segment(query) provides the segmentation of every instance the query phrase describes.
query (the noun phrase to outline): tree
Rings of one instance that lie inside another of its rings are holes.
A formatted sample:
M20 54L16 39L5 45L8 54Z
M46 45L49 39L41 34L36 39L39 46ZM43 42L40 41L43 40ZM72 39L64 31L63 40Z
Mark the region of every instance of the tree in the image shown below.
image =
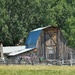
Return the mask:
M62 31L64 35L67 40L67 45L71 46L69 47L74 47L75 42L74 37L75 39L75 29L74 31L75 25L74 26L75 22L74 23L75 16L75 1L73 0L0 0L0 40L2 40L4 45L14 45L19 44L21 43L20 40L23 40L24 42L21 44L25 44L24 43L27 37L29 32L34 29L36 29L36 28L45 26L50 25L54 25L59 27Z

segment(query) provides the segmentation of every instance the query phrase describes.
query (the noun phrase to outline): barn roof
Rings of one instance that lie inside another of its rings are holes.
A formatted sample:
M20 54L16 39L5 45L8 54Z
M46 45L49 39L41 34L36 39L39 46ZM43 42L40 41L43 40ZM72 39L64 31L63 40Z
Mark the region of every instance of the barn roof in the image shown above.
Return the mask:
M50 27L56 27L54 26L45 26L47 27L43 27L35 29L30 32L25 44L26 44L26 48L36 47L36 43L38 39L38 37L39 37L42 30Z
M7 53L14 52L16 51L25 49L26 46L5 46L7 47L3 47L3 53Z
M31 31L26 41L26 45L27 44L33 45L37 43L36 42L41 32L41 30L36 30L38 31Z
M35 49L33 48L26 48L28 49L24 49L16 51L10 53L9 56L14 56L25 52Z
M36 47L36 43L40 34L42 30L38 30L36 31L31 31L27 39L25 45L26 43L26 48L29 48Z
M8 54L10 56L14 56L25 52L35 49L33 48L26 48L26 46L6 46L8 47L3 47L3 52L4 54Z

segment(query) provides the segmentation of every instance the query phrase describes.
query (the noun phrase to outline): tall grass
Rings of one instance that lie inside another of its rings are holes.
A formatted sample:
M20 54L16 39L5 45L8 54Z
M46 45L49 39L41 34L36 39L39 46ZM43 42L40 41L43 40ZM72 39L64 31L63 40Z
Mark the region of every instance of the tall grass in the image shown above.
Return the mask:
M0 75L75 75L75 66L70 67L72 66L53 66L39 65L35 65L37 66L33 65L34 66L30 65L7 65L9 66L4 65L0 65Z

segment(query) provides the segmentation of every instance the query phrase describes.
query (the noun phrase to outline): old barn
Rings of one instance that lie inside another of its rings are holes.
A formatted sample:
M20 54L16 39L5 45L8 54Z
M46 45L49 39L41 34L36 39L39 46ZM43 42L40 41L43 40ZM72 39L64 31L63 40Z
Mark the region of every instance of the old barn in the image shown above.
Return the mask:
M56 26L45 26L47 27L38 28L34 30L32 30L29 34L27 39L25 43L25 47L21 48L20 49L18 45L18 50L16 46L15 51L11 51L11 48L8 53L5 53L6 49L4 51L4 57L8 59L10 62L17 63L19 59L20 58L22 57L24 63L24 59L29 60L28 62L30 63L34 62L35 63L39 62L39 58L42 58L42 60L57 61L57 60L60 61L65 60L69 60L71 58L70 53L71 52L73 51L71 50L69 50L67 46L66 48L66 40L60 29ZM63 62L64 64L64 61Z
M30 33L26 41L26 48L31 48L35 47L37 49L35 50L34 50L37 55L37 56L42 57L45 59L60 59L58 60L64 59L68 59L68 54L66 48L66 41L61 31L58 27L52 26L46 26L48 27L39 28L32 31Z

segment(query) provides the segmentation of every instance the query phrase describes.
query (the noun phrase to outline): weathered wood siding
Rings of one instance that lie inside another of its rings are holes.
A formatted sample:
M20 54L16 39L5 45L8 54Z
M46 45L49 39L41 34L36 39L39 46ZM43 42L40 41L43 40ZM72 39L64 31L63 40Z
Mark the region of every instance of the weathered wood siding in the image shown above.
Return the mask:
M66 42L64 37L60 30L56 27L53 28L49 27L51 28L47 28L43 30L39 37L36 45L37 45L37 49L39 57L42 56L43 58L52 59L58 59L62 60L63 59L67 59L68 57L68 53L66 49Z
M42 31L39 37L36 45L37 49L37 53L38 57L44 57L44 31Z

